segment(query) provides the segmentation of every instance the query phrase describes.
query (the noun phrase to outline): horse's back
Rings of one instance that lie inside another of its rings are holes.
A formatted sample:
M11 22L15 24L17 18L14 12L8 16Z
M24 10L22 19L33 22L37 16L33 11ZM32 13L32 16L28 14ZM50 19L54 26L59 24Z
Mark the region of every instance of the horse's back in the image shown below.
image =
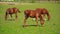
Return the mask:
M42 13L40 14L44 14L48 13L47 9L45 8L38 8L37 7L36 12Z
M12 14L13 13L17 13L18 9L16 8L8 8L7 11L8 12Z
M35 11L38 13L41 13L42 8L41 10L41 8L37 8Z
M17 12L18 10L18 9L14 7L13 9L12 7L13 11Z
M24 13L27 14L33 13L33 10L25 10Z
M9 8L6 10L8 13L12 13L13 12L12 8Z
M25 10L24 13L26 16L34 17L36 12L33 11L35 10Z

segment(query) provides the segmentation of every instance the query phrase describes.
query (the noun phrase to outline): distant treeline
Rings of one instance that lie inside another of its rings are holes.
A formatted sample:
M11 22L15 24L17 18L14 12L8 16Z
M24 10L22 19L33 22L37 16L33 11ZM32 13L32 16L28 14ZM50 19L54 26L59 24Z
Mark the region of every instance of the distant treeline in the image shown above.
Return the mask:
M28 2L33 3L37 2L46 1L56 2L60 2L60 0L0 0L0 2Z

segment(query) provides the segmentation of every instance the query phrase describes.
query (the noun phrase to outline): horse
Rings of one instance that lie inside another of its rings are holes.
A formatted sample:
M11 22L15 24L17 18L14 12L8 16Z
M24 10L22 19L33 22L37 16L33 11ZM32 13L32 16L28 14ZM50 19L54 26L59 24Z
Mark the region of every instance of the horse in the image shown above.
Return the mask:
M32 18L36 18L36 26L38 26L38 18L40 18L40 22L43 27L44 21L40 13L40 12L33 10L25 10L24 13L25 16L24 21L24 27L26 27L26 21L29 17Z
M45 8L39 8L35 9L39 12L40 12L40 13L43 17L44 19L47 14L48 20L49 22L50 18L50 15L47 9Z
M18 11L20 13L19 9L18 9L15 7L11 8L8 8L6 11L5 16L5 20L7 20L8 15L10 15L12 19L12 14L15 14L17 20L18 15L17 17L17 15Z

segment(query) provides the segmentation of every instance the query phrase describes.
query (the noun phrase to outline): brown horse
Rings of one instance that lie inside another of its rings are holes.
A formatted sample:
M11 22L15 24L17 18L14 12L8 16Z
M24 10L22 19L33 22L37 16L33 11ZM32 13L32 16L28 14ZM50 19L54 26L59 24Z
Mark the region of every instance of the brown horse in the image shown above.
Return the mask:
M26 25L26 20L30 17L32 18L36 18L36 25L38 25L38 18L40 18L41 25L43 26L44 22L44 21L39 11L31 10L25 10L24 13L25 17L24 22L24 28Z
M41 15L43 15L44 19L47 14L48 20L50 20L50 15L47 9L43 8L39 8L35 9L39 12L40 12Z
M15 8L9 8L6 10L5 19L6 21L9 14L12 18L12 14L15 14L16 16L16 20L18 16L17 15L18 11L20 13L19 9L18 9L14 7Z

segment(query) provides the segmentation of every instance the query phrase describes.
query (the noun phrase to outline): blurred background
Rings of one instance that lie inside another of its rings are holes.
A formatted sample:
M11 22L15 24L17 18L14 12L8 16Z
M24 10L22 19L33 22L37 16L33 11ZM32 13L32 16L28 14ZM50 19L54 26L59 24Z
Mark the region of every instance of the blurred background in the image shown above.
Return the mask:
M52 2L59 3L60 0L0 0L0 2L18 2L22 3L20 2L28 3L26 2L31 3L38 3L46 1L47 2Z
M60 34L60 0L0 0L0 34ZM38 25L40 26L37 27L33 25L36 25L36 21L33 21L32 18L27 19L26 25L28 26L25 28L23 27L24 23L24 11L29 9L33 10L37 8L46 8L49 12L51 16L51 17L50 21L45 21L44 23L44 27L41 26L40 21L38 21ZM12 18L9 16L8 15L8 20L5 20L5 14L7 9L9 8L13 8L14 7L18 8L21 12L22 13L18 13L18 18L19 19L15 20L15 16L14 13ZM9 21L9 19L10 19L10 20ZM32 26L31 27L31 25L32 25Z

